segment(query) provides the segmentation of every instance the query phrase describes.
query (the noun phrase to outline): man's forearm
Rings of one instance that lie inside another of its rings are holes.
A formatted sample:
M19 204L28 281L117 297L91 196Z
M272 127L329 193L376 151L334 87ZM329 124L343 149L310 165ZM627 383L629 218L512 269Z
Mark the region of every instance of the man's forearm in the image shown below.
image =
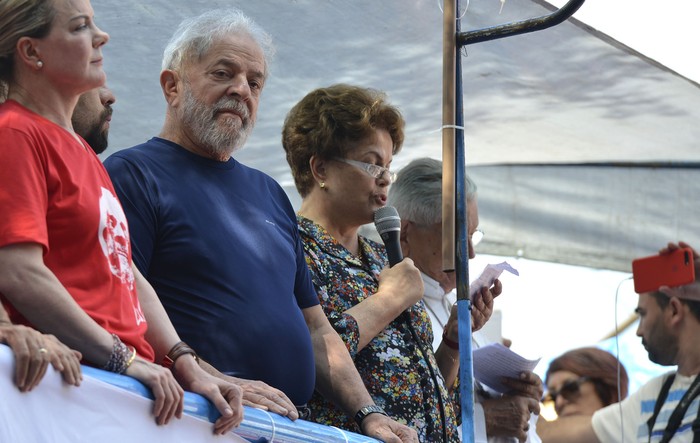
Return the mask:
M449 392L453 391L459 370L459 351L450 349L443 341L435 352L435 357L440 371L445 381L445 385Z
M136 284L137 293L142 311L148 323L148 329L146 335L146 339L153 348L155 353L155 362L160 363L173 346L179 341L179 337L157 295L152 287L139 271L135 265L132 265Z

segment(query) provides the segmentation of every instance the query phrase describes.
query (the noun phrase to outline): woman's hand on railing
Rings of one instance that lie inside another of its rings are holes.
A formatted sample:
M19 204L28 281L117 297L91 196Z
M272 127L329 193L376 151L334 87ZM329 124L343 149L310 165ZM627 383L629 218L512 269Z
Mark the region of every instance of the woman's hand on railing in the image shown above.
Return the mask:
M367 416L362 422L362 430L364 434L370 437L376 438L386 443L419 443L418 435L415 430L394 420L387 416L376 413Z
M6 343L13 351L16 360L15 371L15 383L21 392L30 391L37 386L45 374L49 363L60 372L64 381L70 385L79 386L82 379L80 364L81 354L77 351L70 349L52 335L43 334L32 328L21 325L15 325L3 322L0 326L0 343Z

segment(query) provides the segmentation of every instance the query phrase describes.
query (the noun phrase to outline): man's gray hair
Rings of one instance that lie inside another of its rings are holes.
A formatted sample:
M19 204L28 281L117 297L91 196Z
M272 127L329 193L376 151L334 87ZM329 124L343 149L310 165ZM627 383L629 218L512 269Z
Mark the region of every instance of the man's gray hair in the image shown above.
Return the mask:
M269 72L269 63L275 51L270 35L266 32L251 19L238 9L232 8L230 9L212 10L195 17L186 19L182 21L166 46L163 56L162 69L180 70L184 61L191 59L198 59L204 56L214 42L229 33L246 33L258 44L264 54L265 64L265 77Z
M412 161L398 172L398 179L390 186L387 204L396 208L402 220L408 220L422 226L428 226L440 222L442 218L442 162L431 158L420 158ZM477 191L477 185L465 174L465 189L468 201L472 201Z

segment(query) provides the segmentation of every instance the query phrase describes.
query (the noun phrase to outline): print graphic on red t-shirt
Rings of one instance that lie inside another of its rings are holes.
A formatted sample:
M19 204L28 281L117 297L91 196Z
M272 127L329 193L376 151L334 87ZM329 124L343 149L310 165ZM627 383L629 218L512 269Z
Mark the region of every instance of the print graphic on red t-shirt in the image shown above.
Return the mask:
M111 272L127 285L133 297L133 302L137 324L145 322L138 299L135 295L134 286L134 275L130 264L129 253L130 242L125 215L121 206L117 199L110 190L103 188L100 200L100 214L99 239L100 244L109 264Z

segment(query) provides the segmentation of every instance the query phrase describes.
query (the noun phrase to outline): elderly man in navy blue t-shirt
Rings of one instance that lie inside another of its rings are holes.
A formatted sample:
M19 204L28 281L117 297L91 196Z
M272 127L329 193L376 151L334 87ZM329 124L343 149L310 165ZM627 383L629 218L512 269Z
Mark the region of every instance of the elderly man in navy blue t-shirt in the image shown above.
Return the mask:
M230 155L244 144L254 125L259 99L266 79L269 36L239 11L213 11L182 23L166 48L160 82L168 105L165 123L160 135L141 145L114 154L105 161L130 224L135 263L156 290L180 336L214 367L232 377L263 380L264 384L235 379L244 389L244 401L296 419L296 408L305 405L315 388L358 420L364 433L388 442L418 441L415 431L387 417L376 407L364 386L341 339L332 328L319 305L306 266L293 209L283 189L271 178L238 162Z

